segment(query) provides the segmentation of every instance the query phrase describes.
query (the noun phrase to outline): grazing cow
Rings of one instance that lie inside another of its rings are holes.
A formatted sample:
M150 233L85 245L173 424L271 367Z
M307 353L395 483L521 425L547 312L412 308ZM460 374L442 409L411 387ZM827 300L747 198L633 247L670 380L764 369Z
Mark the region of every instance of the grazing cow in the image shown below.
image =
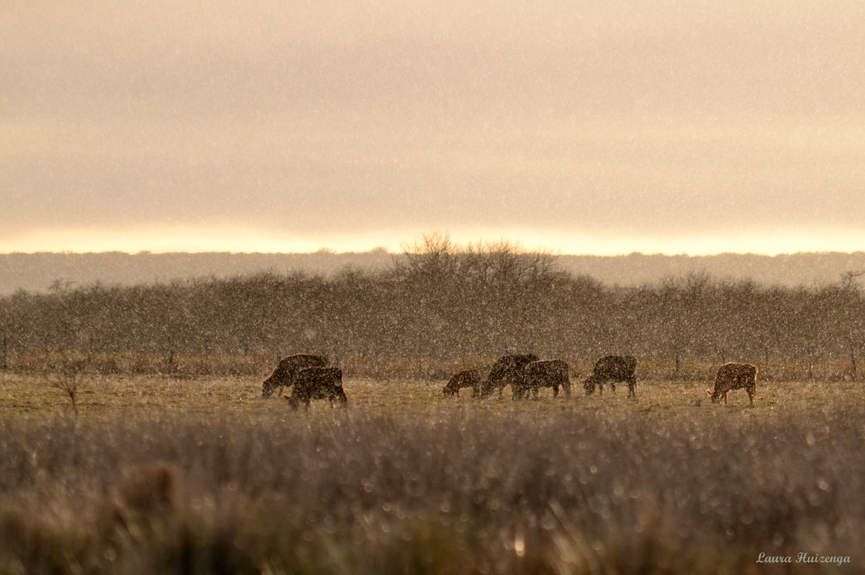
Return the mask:
M309 409L311 399L329 399L333 408L337 400L343 407L347 406L347 399L342 386L342 370L334 367L311 367L300 370L296 375L291 396L283 394L292 408L296 410L301 402Z
M757 366L750 364L746 364L731 362L723 364L718 370L714 382L714 388L706 390L713 403L719 403L722 397L725 404L729 402L727 396L730 390L745 389L748 394L750 404L753 405L753 397L755 393L758 370Z
M443 393L445 397L456 395L459 396L459 389L472 387L472 397L475 398L480 396L481 377L479 371L474 369L457 372L451 377L443 389Z
M324 357L319 355L299 354L295 354L282 359L271 375L262 383L262 398L269 398L278 387L281 393L283 387L289 387L293 384L298 372L304 368L313 367L325 367L329 365L329 361Z
M526 365L524 369L525 375L525 386L520 392L520 398L524 392L527 396L530 391L534 398L538 399L538 392L540 387L548 387L552 388L554 397L558 396L560 385L563 389L566 397L570 397L569 367L567 363L561 360L542 360L532 362Z
M487 397L492 394L494 388L498 387L499 391L499 397L502 397L504 387L510 384L514 393L514 397L517 398L518 391L521 397L525 379L524 369L526 365L539 359L535 354L522 354L520 355L508 355L500 357L495 363L488 377L481 385L481 397Z
M635 397L636 380L635 375L637 360L631 356L606 356L597 361L591 374L584 382L584 387L587 395L591 395L598 385L600 394L603 394L603 385L609 381L614 394L616 382L627 382L629 391L627 397Z

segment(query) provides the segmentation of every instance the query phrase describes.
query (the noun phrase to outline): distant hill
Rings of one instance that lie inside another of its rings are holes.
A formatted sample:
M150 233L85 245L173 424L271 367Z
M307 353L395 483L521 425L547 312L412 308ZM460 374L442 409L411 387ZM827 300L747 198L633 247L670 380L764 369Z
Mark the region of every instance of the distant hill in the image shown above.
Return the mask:
M845 272L865 272L865 252L842 253L828 252L824 253L801 253L785 255L767 256L748 254L723 254L707 256L694 256L678 255L674 256L634 254L610 257L592 256L560 256L558 260L560 267L572 273L589 275L605 283L626 286L652 283L671 277L679 277L692 273L706 273L717 279L750 279L760 284L794 287L803 286L811 287L837 283Z
M348 266L369 270L386 268L393 265L393 255L381 249L365 253L335 253L323 251L309 254L289 254L177 253L155 254L146 252L134 254L115 252L74 254L68 253L0 254L0 295L13 293L20 289L37 292L46 291L57 280L74 285L86 285L100 282L106 285L127 285L165 283L177 279L212 276L221 278L267 271L282 274L299 271L326 276Z
M335 253L323 251L311 254L145 253L131 254L116 252L77 254L66 253L0 254L0 295L7 295L19 290L44 293L57 280L72 285L87 285L100 282L106 285L124 285L147 284L194 277L226 277L269 271L280 274L301 271L312 274L330 275L348 266L366 270L386 269L402 256L381 250L362 253ZM640 285L694 273L705 273L717 279L751 279L760 284L788 286L814 286L839 282L843 273L865 271L865 252L849 253L804 253L774 256L727 254L708 256L675 256L632 254L625 256L556 256L556 262L561 269L575 275L589 275L603 283L625 286Z

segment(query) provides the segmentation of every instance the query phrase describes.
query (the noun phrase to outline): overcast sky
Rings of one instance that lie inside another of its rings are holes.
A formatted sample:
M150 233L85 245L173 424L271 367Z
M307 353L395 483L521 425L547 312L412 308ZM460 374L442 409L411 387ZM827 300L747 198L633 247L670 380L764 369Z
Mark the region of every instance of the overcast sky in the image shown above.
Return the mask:
M395 251L427 232L447 232L458 242L505 239L529 247L574 254L865 251L865 0L647 0L634 2L561 0L317 0L313 1L1 0L0 5L0 252L63 251L363 251L380 245Z

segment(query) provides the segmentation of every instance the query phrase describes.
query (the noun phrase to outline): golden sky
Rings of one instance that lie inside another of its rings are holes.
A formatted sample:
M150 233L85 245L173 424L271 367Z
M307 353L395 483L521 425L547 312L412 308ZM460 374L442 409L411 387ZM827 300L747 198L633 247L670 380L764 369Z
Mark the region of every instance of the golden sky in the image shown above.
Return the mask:
M210 1L6 0L0 12L0 253L42 251L360 251L382 246L396 251L422 234L439 230L462 242L505 239L525 246L573 254L865 251L865 1L583 1L447 0Z

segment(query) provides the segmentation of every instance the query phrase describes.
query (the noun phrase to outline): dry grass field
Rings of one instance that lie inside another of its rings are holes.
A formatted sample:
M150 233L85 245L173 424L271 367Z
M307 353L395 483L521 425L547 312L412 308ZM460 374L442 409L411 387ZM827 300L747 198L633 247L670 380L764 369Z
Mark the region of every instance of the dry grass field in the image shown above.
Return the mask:
M261 400L261 377L171 379L159 376L43 376L0 372L0 574L40 573L861 573L865 564L865 387L859 383L760 381L753 409L744 391L731 392L729 405L712 405L704 391L710 381L639 381L636 400L627 399L627 387L586 398L576 378L572 397L554 399L546 389L538 400L514 402L507 387L503 399L473 400L469 389L450 399L440 393L445 381L344 379L349 409L331 409L327 402L314 400L310 411L291 411L284 399ZM796 562L802 552L829 562ZM791 558L791 563L758 562L764 558ZM67 390L75 390L75 410Z
M403 415L406 411L469 410L475 413L530 412L542 417L554 413L613 412L646 416L683 415L694 414L694 408L705 408L707 418L722 414L741 417L801 416L831 408L865 404L865 385L858 382L759 382L755 405L751 408L744 390L730 392L728 405L713 406L705 392L711 381L639 381L636 400L628 400L626 384L619 384L614 395L607 386L604 393L586 397L579 381L572 377L572 397L553 399L551 389L541 389L539 401L512 402L509 386L500 400L497 396L482 401L472 400L470 388L461 390L459 397L443 398L442 389L446 381L346 379L344 386L351 408ZM223 416L260 417L287 416L290 410L283 399L261 400L261 377L220 377L176 378L161 376L95 376L79 377L76 402L81 422L100 421L118 416L140 418L195 414ZM0 373L0 418L7 420L18 418L49 418L73 415L68 395L57 385L64 383L63 376L54 374L41 376ZM313 401L309 415L315 418L319 412L331 413L330 405L323 401Z

